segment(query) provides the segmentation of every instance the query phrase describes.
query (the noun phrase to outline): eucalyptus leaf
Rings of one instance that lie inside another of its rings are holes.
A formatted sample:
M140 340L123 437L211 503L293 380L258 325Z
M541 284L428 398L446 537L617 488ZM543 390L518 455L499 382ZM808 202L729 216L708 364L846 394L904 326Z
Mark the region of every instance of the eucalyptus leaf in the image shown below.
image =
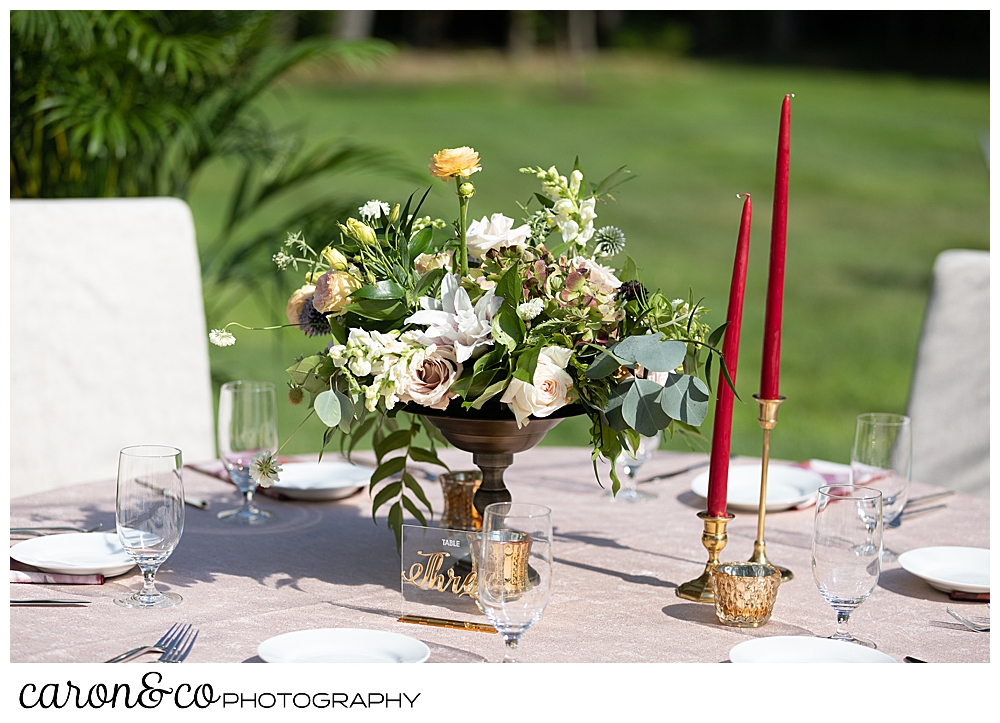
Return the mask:
M638 362L637 356L648 350L653 350L660 342L661 334L657 332L652 334L631 336L628 337L614 346L612 352L617 358L634 363Z
M339 400L341 408L341 418L339 424L340 431L345 434L349 434L355 414L355 407L353 402L350 397L335 387L333 390Z
M645 379L633 379L624 398L621 409L623 418L630 428L645 436L653 436L670 423L670 417L663 411L659 398L663 388L655 382Z
M314 403L314 408L319 419L328 427L335 427L340 423L342 416L342 408L341 403L337 395L333 390L328 389L316 396Z
M656 344L638 348L635 353L635 361L650 371L657 372L668 372L672 371L682 364L686 355L687 346L684 342L674 340L670 341L662 341Z
M622 365L622 361L617 358L614 354L605 351L599 354L587 369L584 375L590 379L601 379L611 375Z
M704 420L707 414L710 393L708 388L701 380L694 376L670 373L660 396L660 400L663 411L671 418L695 426L700 425Z

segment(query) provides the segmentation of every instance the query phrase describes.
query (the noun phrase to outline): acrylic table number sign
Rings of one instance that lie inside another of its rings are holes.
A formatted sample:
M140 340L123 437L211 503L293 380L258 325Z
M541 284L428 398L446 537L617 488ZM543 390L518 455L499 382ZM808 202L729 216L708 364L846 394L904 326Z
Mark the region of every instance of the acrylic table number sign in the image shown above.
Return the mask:
M489 623L478 605L477 554L475 547L480 543L479 532L404 525L402 529L401 572L402 601L400 622L405 622L496 634L496 628Z

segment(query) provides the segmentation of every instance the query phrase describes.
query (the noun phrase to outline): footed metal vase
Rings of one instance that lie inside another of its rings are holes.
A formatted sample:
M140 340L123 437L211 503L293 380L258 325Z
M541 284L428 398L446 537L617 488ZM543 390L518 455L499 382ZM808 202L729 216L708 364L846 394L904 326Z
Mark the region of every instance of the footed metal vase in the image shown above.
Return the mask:
M473 498L474 507L482 516L487 505L500 502L510 502L512 498L504 483L504 472L513 462L513 455L532 448L542 441L547 433L565 418L582 414L584 409L575 405L567 405L546 418L530 418L525 426L518 428L516 421L506 410L496 410L498 417L504 413L507 418L490 418L473 412L466 415L462 410L438 412L424 408L414 411L439 430L446 440L455 447L473 454L473 462L482 472L482 481Z

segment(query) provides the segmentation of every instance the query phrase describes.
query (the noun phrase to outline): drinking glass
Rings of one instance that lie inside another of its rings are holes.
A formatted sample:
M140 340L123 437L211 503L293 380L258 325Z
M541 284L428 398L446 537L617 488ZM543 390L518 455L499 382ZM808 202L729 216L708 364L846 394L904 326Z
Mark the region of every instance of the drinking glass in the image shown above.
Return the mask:
M504 662L516 662L516 650L520 638L529 627L538 621L550 598L552 557L551 552L551 510L544 506L522 503L495 503L487 506L484 511L480 546L478 577L479 602L487 617L501 635L505 645Z
M230 476L244 498L243 504L237 509L220 512L218 518L230 524L252 525L261 524L273 517L272 513L257 508L253 503L253 497L257 484L251 477L250 471L253 458L258 452L276 453L278 442L274 385L269 382L247 381L231 381L222 386L219 405L218 436L219 453Z
M638 447L634 450L624 450L616 462L620 476L623 471L626 476L617 495L613 495L611 491L606 492L604 496L613 502L641 503L656 498L656 494L638 490L635 478L640 467L651 459L660 442L660 432L653 436L641 436Z
M818 490L812 545L812 570L814 579L822 596L837 612L837 632L828 638L876 648L873 642L855 637L847 630L851 613L870 596L878 581L881 565L883 517L882 508L882 493L876 489L851 485L823 486Z
M851 460L851 484L875 488L882 492L884 525L890 525L898 518L906 505L911 479L912 439L910 419L904 415L883 413L866 413L858 416ZM884 559L888 561L896 560L898 554L888 549L884 549Z
M120 595L114 599L118 605L133 608L164 608L179 604L182 600L180 595L173 593L162 593L155 588L155 574L177 545L182 534L184 522L184 495L182 475L182 452L174 447L153 445L126 447L120 451L116 503L116 525L118 536L124 548L141 570L144 578L142 589L138 592Z

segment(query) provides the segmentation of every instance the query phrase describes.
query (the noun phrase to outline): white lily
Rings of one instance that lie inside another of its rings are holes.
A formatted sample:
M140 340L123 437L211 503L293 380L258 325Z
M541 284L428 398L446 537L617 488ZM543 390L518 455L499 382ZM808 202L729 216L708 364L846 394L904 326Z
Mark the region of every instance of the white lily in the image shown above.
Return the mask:
M448 274L443 278L441 288L441 301L427 297L421 297L420 301L423 309L406 318L405 322L429 326L419 337L421 343L454 348L456 359L460 363L470 359L477 347L493 345L492 320L502 303L502 299L495 296L492 290L484 294L474 306L465 290L460 286L460 275Z

